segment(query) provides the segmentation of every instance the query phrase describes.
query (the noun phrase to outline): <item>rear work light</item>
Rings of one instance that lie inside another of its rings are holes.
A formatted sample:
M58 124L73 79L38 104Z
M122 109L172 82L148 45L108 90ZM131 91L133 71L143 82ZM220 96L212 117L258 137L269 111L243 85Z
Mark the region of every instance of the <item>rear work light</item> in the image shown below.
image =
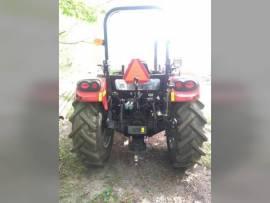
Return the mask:
M187 80L189 81L175 81L174 84L174 89L177 91L189 91L197 88L197 83L191 80Z
M99 91L101 86L100 87L100 82L96 80L96 81L85 80L78 83L78 89L82 91L90 91L95 92Z

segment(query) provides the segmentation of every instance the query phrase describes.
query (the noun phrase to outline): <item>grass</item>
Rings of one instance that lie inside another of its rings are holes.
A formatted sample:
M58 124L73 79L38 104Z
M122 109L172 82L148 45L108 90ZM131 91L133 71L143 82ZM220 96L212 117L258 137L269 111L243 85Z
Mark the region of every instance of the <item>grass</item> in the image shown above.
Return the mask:
M82 190L83 192L83 187L81 183L80 185L80 182L76 180L77 181L70 179L72 178L68 178L66 179L60 179L60 183L61 185L59 193L60 201L61 202L79 202L77 201L83 199L83 195ZM79 201L80 202L82 201Z
M119 202L119 200L117 194L114 192L112 187L108 186L108 187L104 189L101 193L98 194L89 202L94 203L100 203L100 202L104 203Z
M212 168L211 167L211 143L207 142L203 144L203 151L204 151L206 155L201 157L201 159L199 161L200 164L204 166L208 169Z
M70 117L72 114L74 110L73 109L71 105L70 107L67 111L66 116L66 118L70 118Z
M59 142L59 172L60 178L76 176L77 174L81 174L85 172L86 172L86 168L85 168L77 157L72 153L70 151L72 148L71 140L68 139L63 137L60 137Z
M68 102L72 100L73 98L73 92L71 91L69 92L65 92L64 94L60 95L60 99L61 99L66 102Z
M113 190L113 184L108 184L116 181L109 177L105 178L108 179L108 183L105 188L102 192L96 194L92 200L87 200L87 192L85 189L87 186L87 182L81 180L83 177L87 176L87 169L76 156L76 155L70 152L72 145L71 140L65 137L60 137L59 142L59 165L60 185L61 185L59 193L60 198L60 202L81 202L98 203L100 202L105 203L114 202L118 202L118 198L116 194Z
M59 169L60 183L61 187L59 192L60 202L83 202L81 201L82 199L83 193L82 193L84 186L80 181L80 176L82 176L87 171L78 158L74 154L70 152L72 145L71 140L65 137L60 137L59 140Z
M113 188L118 184L120 176L118 176L116 171L115 171L116 175L114 176L108 174L104 176L104 182L101 190L97 192L93 197L89 197L89 182L84 179L87 177L87 168L83 166L79 159L74 154L70 152L72 145L70 138L60 136L59 143L59 165L60 185L60 189L59 194L60 202L75 202L98 203L117 203L115 202L131 203L133 198L134 198L132 194L126 193L120 198ZM116 170L112 168L112 170Z
M127 192L126 192L120 197L114 192L113 187L109 186L102 191L102 192L97 194L90 202L93 203L101 203L99 202L106 203L133 203L136 198L133 193Z
M73 112L72 104L74 97L74 93L72 92L64 92L63 94L59 96L59 108L60 112L59 113L66 118L69 118Z

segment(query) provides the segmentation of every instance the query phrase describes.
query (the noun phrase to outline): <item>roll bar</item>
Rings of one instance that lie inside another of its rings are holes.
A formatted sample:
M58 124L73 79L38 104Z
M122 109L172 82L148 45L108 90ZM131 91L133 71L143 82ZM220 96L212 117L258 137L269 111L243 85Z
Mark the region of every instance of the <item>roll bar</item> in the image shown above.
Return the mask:
M110 17L115 13L120 12L118 11L136 10L161 10L161 8L156 6L146 5L144 6L130 6L120 7L116 7L108 11L105 16L103 24L104 36L104 45L103 43L105 50L105 59L103 62L104 70L104 74L108 76L109 75L108 66L109 53L108 50L108 41L107 28L107 24L109 17ZM168 48L168 44L167 42L166 49L166 72L168 72L168 64L170 63L169 60ZM156 70L157 56L157 45L155 42L155 49L154 47L155 56L154 60L155 68Z
M115 13L120 11L131 10L147 10L154 9L158 10L161 8L154 6L128 6L126 7L116 7L108 11L105 16L103 25L104 29L104 39L105 55L105 60L108 60L108 45L107 28L107 22L110 16L111 16Z

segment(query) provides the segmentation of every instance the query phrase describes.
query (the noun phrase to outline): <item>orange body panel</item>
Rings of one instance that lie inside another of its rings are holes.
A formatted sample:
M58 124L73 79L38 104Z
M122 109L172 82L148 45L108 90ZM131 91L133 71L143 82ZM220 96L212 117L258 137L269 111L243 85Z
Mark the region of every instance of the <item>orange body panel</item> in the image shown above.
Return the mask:
M81 91L77 89L76 90L76 100L80 101L81 102L102 102L103 106L106 111L108 110L107 93L106 91L107 87L105 78L97 78L100 80L101 84L101 86L100 91L96 92L87 92Z
M197 86L196 89L195 89L188 91L177 91L174 89L171 90L170 101L173 102L189 102L193 101L198 100L200 96L200 92L198 83L196 81ZM172 82L176 81L181 80L180 77L176 76L177 77L172 76L171 78L170 76L170 81ZM192 80L189 78L185 78L185 80ZM194 79L193 81L195 81Z
M171 93L171 102L187 102L194 101L198 99L200 95L199 90L199 88L196 89L191 91L178 91L172 90Z

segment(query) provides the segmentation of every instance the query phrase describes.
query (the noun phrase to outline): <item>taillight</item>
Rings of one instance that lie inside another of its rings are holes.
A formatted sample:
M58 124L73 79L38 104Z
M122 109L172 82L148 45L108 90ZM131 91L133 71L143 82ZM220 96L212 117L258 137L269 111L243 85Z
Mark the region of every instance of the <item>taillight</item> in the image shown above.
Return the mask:
M196 83L193 81L186 81L184 84L185 88L190 89L194 89L196 87Z
M175 89L179 89L183 88L183 83L180 81L176 81L175 84Z
M83 82L80 84L80 88L86 90L89 88L89 83L85 82Z
M101 86L100 87L100 82L96 80L94 81L89 80L85 80L78 83L78 89L82 91L90 91L94 92L99 91Z
M93 91L98 91L100 88L100 86L98 82L91 82L90 84L92 92Z
M189 91L194 89L197 88L197 83L191 80L187 80L189 81L175 81L174 84L174 89L177 91Z

